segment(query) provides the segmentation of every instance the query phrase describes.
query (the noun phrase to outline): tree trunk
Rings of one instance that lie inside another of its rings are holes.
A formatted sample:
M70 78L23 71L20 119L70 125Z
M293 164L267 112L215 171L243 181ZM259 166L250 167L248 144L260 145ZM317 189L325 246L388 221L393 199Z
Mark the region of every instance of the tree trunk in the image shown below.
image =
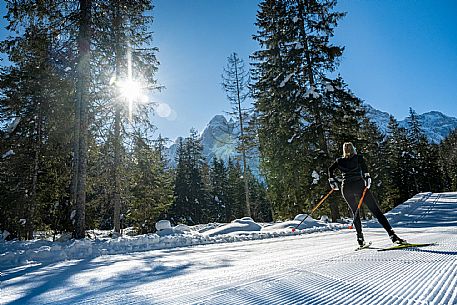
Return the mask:
M112 202L114 209L113 221L114 225L114 232L120 233L120 210L121 206L120 193L120 181L119 177L120 159L121 144L120 141L121 115L119 105L116 105L115 123L114 132L114 160L113 169L114 189L113 193Z
M42 117L41 103L39 103L37 113L37 118L35 121L35 135L36 137L34 145L34 155L32 177L32 181L31 190L29 196L29 205L27 210L26 225L26 239L31 240L33 239L34 225L35 213L37 202L37 185L38 181L39 161L41 150L42 132L41 134L42 126Z
M245 194L245 210L246 216L251 217L251 213L249 187L249 183L247 175L246 147L245 139L244 134L244 125L241 106L240 88L239 84L238 69L236 56L234 53L235 73L237 89L237 102L239 119L240 127L240 138L242 155L243 163L243 175Z
M91 26L91 14L92 0L80 0L80 19L78 43L78 56L76 98L76 123L79 115L79 126L75 127L79 129L79 134L76 140L79 144L74 146L79 146L77 154L77 168L75 182L76 186L75 197L76 210L75 231L75 238L81 239L85 237L85 214L86 192L87 153L87 147L88 125L87 113L90 85L90 48Z
M121 117L121 105L122 101L120 96L115 101L115 111L114 134L114 155L113 170L114 188L112 196L112 203L114 210L113 218L114 230L115 233L120 233L120 212L121 208L120 187L120 177L121 149L121 126L122 122ZM120 3L116 0L113 4L115 7L114 12L114 24L113 24L115 35L115 55L115 76L117 82L121 76L121 71L123 55L120 36L121 27L122 21L120 11Z

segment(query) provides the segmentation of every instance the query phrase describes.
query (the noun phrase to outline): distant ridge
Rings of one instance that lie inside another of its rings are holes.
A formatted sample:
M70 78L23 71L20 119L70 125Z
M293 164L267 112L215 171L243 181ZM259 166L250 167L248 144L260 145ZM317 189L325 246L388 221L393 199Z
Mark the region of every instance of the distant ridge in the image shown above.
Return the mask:
M236 148L235 140L239 132L239 128L231 119L227 120L225 116L216 114L206 126L201 135L201 139L203 147L203 153L209 164L215 158L221 159L227 162L229 158L234 159L239 158ZM436 111L432 111L418 115L419 120L426 135L431 143L439 143L448 136L450 132L457 128L457 118L447 116L440 112ZM378 126L383 133L386 133L390 115L389 113L378 110L367 104L365 106L368 118ZM178 140L168 148L168 155L171 165L175 167L176 151ZM250 159L249 165L255 175L259 175L259 157ZM407 118L398 122L401 127L407 127Z
M431 143L438 144L448 136L450 132L457 128L457 118L444 115L444 114L438 111L431 111L418 115L418 118L422 125L422 128ZM390 115L389 113L378 110L367 104L364 105L367 111L367 117L377 125L383 133L386 133ZM398 122L401 127L407 127L407 118Z

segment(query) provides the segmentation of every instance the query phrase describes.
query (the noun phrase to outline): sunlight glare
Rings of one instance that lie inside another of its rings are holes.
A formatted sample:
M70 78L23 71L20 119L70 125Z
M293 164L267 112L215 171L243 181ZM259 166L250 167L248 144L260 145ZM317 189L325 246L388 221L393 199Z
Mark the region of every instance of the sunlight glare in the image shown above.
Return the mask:
M130 102L131 99L132 101L137 99L142 96L141 91L141 87L139 83L134 81L130 79L128 79L124 81L119 81L118 84L120 91L123 97L127 98Z
M158 104L155 110L158 116L164 118L166 118L170 116L172 111L169 105L165 103L158 103Z

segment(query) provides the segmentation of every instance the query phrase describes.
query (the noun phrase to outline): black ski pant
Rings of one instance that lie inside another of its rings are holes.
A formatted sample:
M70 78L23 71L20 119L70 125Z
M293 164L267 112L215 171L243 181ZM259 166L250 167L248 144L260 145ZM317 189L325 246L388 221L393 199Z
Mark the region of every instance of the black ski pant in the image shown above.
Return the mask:
M361 178L354 181L343 181L342 187L341 191L344 198L347 203L352 211L354 219L354 224L357 234L357 238L363 238L361 222L360 217L360 211L355 215L359 201L362 195L365 185L365 181ZM384 215L381 211L374 197L368 188L364 198L364 203L372 213L374 217L376 217L379 223L382 225L389 235L393 235L393 229Z

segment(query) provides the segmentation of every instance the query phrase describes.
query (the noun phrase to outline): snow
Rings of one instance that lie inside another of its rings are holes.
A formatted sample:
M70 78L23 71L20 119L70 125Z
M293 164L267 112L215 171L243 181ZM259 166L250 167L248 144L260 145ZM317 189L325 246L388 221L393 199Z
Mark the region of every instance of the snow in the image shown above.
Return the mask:
M457 118L447 116L440 112L432 111L419 115L418 116L418 121L422 124L422 128L431 143L439 143L453 131L457 128ZM386 134L390 115L389 113L380 111L365 103L364 106L368 118L377 125L384 134ZM400 127L406 128L408 125L408 119L407 118L398 121Z
M289 138L287 142L290 144L291 143L292 143L297 136L297 134L295 134L290 138Z
M281 88L285 86L288 81L289 81L291 77L295 75L295 73L291 73L285 77L282 81L279 86L281 87Z
M68 235L58 236L57 239L62 242L54 242L46 240L0 242L0 266L6 266L10 267L28 263L50 263L65 260L78 259L86 257L95 257L108 254L124 254L133 251L143 251L216 243L234 242L246 240L253 240L300 234L306 234L328 230L337 230L345 227L341 224L328 224L314 220L310 217L299 227L299 231L292 232L290 228L295 227L300 221L303 214L299 214L294 220L273 224L258 224L249 217L235 220L227 224L207 224L190 227L182 224L172 227L168 220L161 220L156 223L157 232L152 234L111 238L109 232L103 231L95 231L96 240L71 240Z
M166 229L171 229L171 224L169 220L158 220L160 221L156 222L155 226L158 231Z
M7 152L2 155L2 157L3 159L11 156L15 155L15 154L13 150L8 150Z
M310 97L314 98L318 98L320 97L319 93L316 92L315 89L316 91L315 87L311 86L311 87L304 95L305 98L310 98Z
M6 238L11 234L6 230L4 230L0 235L0 241L6 240Z
M370 249L356 252L355 231L342 224L328 224L309 218L305 222L306 229L292 233L289 226L293 223L297 224L306 215L298 215L295 220L272 224L257 224L247 217L228 224L210 224L191 227L183 233L161 236L154 234L129 237L88 239L58 243L41 240L30 242L0 241L0 304L241 304L457 304L457 193L421 193L386 214L399 236L411 242L437 243L431 247L383 252ZM373 247L387 247L391 241L375 221L364 222L365 238L373 242ZM208 235L217 228L224 228L227 234Z
M202 138L203 154L209 165L215 157L227 162L230 157L233 160L239 158L240 156L236 148L237 138L239 134L239 126L230 121L227 121L223 115L216 115L207 125L202 133ZM438 112L431 112L418 116L423 124L423 128L431 142L438 143L453 130L457 128L457 118L448 117ZM364 103L367 113L367 117L378 126L383 133L386 133L390 114L375 109L368 104ZM251 152L253 157L248 160L250 169L258 179L263 179L260 173L259 156L258 150ZM166 151L166 155L169 161L169 166L176 167L176 155L179 138ZM300 122L305 127L309 126L309 123L304 116ZM312 91L307 91L316 98L320 98L318 92ZM282 79L285 75L280 72L275 80ZM399 121L400 126L405 126L407 120ZM333 90L340 90L339 86L334 86ZM296 113L301 112L302 108L297 108ZM326 86L324 92L332 89ZM290 144L296 136L289 139ZM331 83L327 82L327 85Z
M220 227L209 230L204 233L208 236L215 236L225 234L233 234L231 233L239 234L240 232L245 235L245 232L260 231L261 227L260 225L254 222L252 218L248 217L245 217L241 219L236 219L229 224L224 225Z
M334 224L329 226L323 222L315 220L311 217L307 217L306 218L307 214L299 214L291 221L280 222L268 225L263 228L262 227L262 231L266 232L270 231L275 232L286 230L296 229L314 233L316 232L328 230L330 228L337 230L338 229L344 228L344 225ZM299 228L296 226L300 224Z
M312 176L313 180L312 184L316 184L318 183L320 179L320 175L314 170L313 169Z
M19 124L22 118L18 117L16 118L15 118L7 128L6 131L6 138L8 138L11 133L13 133Z
M76 210L72 210L70 217L70 218L73 222L76 215Z
M334 92L335 90L333 86L332 87L331 83L326 83L326 86L325 91L328 92Z

